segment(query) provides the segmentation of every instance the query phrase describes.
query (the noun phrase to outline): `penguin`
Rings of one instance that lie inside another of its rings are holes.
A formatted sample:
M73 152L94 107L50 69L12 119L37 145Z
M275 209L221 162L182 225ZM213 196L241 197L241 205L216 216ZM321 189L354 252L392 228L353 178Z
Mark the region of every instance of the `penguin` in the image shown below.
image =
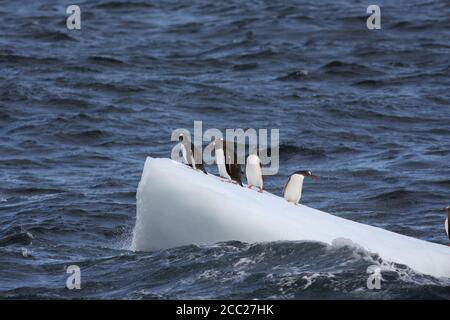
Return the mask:
M195 162L194 154L197 154L201 151L199 151L195 148L194 144L189 141L189 138L188 140L182 132L179 136L179 141L181 145L181 148L184 161L187 165L195 169L203 171L203 173L207 174L207 173L202 162L198 163Z
M318 178L312 174L311 171L304 170L300 171L297 171L290 175L283 189L283 193L284 197L287 201L293 203L297 206L301 198L304 178L306 176L310 177L312 180L316 180Z
M250 189L254 186L258 187L258 192L262 193L263 191L263 181L262 170L260 161L259 157L255 154L250 154L247 158L246 169L246 173L248 188L251 188Z
M450 206L446 206L448 207L444 208L444 212L445 210L447 214L447 217L444 224L445 230L447 234L448 239L450 240L449 230L449 226L450 210Z
M213 143L215 150L216 164L217 164L220 177L229 180L231 180L231 176L229 174L227 169L226 162L225 151L223 145L223 139L215 139Z
M214 147L215 147L216 161L218 168L220 177L231 181L231 182L239 184L241 186L243 186L242 181L242 173L241 166L238 162L236 151L235 147L232 153L229 143L228 143L222 139L215 139L213 143ZM231 154L233 155L233 159L231 158Z

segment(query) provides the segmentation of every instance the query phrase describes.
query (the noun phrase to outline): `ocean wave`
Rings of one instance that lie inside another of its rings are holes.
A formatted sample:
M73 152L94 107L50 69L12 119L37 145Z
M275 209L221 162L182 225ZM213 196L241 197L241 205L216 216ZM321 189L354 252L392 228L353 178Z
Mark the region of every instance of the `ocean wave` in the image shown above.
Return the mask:
M244 64L241 64L233 65L232 69L235 71L244 71L253 70L258 68L258 64L256 63L248 63Z
M10 54L0 54L0 63L5 64L28 64L39 65L58 64L62 62L59 59L51 57L43 57L31 56L21 55L9 53Z
M0 231L0 246L19 245L29 245L31 244L34 237L29 231L25 231L20 227L13 227L8 229Z
M116 58L109 57L105 56L92 56L87 59L87 61L96 64L106 66L116 66L125 65L125 62L122 61Z
M294 71L284 76L278 77L277 80L286 81L300 80L303 79L309 75L308 71L304 70L297 70L299 71Z
M130 9L128 10L134 9L151 8L155 5L149 2L133 1L106 1L95 6L95 7L103 9Z
M379 71L361 64L345 62L337 60L334 60L322 66L321 68L325 73L346 76L361 76L366 75L375 76L383 73Z
M75 142L86 143L99 143L104 142L103 140L111 137L112 136L110 132L103 130L97 130L93 129L91 130L82 130L74 132L62 133L57 133L56 136L61 139Z
M293 154L301 155L316 156L326 156L326 151L321 148L316 147L316 148L309 147L303 146L298 146L290 144L281 144L279 147L279 152L281 156L287 156Z
M437 297L445 287L446 281L422 275L413 271L407 267L385 261L375 254L368 252L348 241L336 239L332 245L315 242L289 242L285 241L251 244L236 242L225 242L210 246L186 246L162 251L153 256L151 260L160 261L160 255L166 256L165 262L160 265L161 271L160 275L164 275L167 286L173 290L164 291L172 298L195 298L196 294L203 298L250 298L271 299L275 298L292 299L304 299L316 297L333 297L332 292L339 292L345 296L358 299L369 298L375 295L366 285L369 267L378 269L382 278L381 284L390 288L383 293L396 295L396 288L410 288L416 286L424 286L431 287L428 297ZM220 288L214 292L204 290L211 285ZM157 295L163 293L156 288L151 292ZM176 281L183 274L183 281ZM434 288L438 293L433 293Z
M50 42L54 42L67 41L74 42L78 41L77 39L72 37L66 33L54 31L43 31L39 32L33 32L35 33L28 35L32 38L38 40L42 40Z

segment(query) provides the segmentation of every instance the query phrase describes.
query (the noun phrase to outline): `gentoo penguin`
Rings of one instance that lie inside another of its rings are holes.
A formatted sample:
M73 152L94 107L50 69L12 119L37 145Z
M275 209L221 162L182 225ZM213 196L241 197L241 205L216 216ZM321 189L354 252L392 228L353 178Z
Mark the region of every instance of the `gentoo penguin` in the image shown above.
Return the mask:
M305 175L309 177L313 180L317 178L309 171L304 170L302 171L297 171L290 175L283 189L284 198L289 202L293 203L296 205L298 204L301 198L302 192L302 188Z
M192 167L192 168L200 170L207 174L202 162L198 163L195 162L194 154L197 154L201 151L199 151L195 148L194 144L189 141L182 132L179 136L179 142L181 143L181 147L183 158L186 164Z
M447 207L443 209L446 211L447 215L447 217L444 224L447 235L450 241L449 229L449 225L450 211L450 206L447 206Z
M248 188L252 188L254 186L258 187L260 193L264 192L263 191L263 181L262 170L260 161L259 157L255 154L250 154L247 158L246 169L246 173Z
M242 176L241 165L237 163L238 161L236 152L236 148L233 148L233 152L232 152L230 144L222 139L217 139L213 142L214 148L215 146L216 161L218 168L220 177L229 180L238 184L242 187ZM233 155L233 158L230 156Z

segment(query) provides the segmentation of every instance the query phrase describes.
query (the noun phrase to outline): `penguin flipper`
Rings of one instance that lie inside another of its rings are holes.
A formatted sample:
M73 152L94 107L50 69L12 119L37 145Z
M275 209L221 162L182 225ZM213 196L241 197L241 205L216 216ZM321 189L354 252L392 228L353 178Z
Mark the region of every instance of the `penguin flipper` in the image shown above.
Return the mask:
M196 154L200 154L200 151L195 147L193 143L191 143L191 148L192 158L194 159L194 163L195 161L195 156ZM204 164L202 163L195 163L195 167L195 169L198 169L202 171L203 173L208 174L204 167Z
M283 188L283 196L284 196L287 186L290 181L291 176L290 175L286 182Z

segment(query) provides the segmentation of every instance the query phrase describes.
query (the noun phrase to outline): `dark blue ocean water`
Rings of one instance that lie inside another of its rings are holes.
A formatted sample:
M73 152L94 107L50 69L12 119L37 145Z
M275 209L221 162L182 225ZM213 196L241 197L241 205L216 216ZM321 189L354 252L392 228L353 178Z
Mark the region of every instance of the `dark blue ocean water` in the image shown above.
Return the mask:
M231 241L210 246L189 246L145 253L128 250L136 215L135 194L146 156L169 157L174 145L169 136L175 128L193 129L193 120L202 120L204 128L280 128L280 174L265 179L267 191L280 194L288 173L307 168L319 176L318 182L305 184L303 204L349 219L437 243L449 244L443 226L445 216L441 208L450 204L450 5L448 1L376 1L381 7L381 30L366 29L366 7L371 3L364 1L184 1L81 1L82 30L69 32L65 26L67 1L0 1L0 298L99 298L103 299L180 298L333 298L337 299L450 298L449 282L416 273L405 266L390 265L384 270L381 290L367 290L367 266L384 263L376 256L346 247L331 247L318 243L293 242L249 244ZM82 271L82 290L69 291L65 286L67 265L78 264Z

